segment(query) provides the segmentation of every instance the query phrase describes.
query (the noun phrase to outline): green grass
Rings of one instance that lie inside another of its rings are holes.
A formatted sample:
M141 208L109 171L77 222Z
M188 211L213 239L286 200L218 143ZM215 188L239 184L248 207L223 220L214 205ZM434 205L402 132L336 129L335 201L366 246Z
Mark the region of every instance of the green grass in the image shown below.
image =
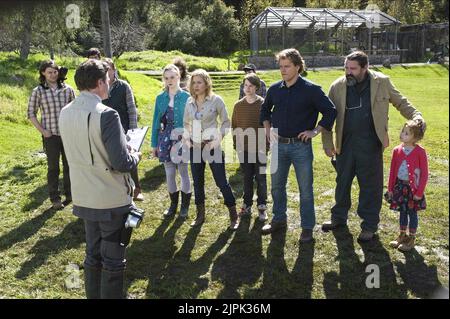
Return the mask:
M218 71L237 70L237 64L230 59L230 68L228 68L228 59L221 58L199 57L186 54L179 51L173 51L165 52L150 50L151 51L133 52L128 52L123 54L116 62L119 69L134 70L162 70L164 66L172 62L175 57L182 57L186 62L190 72L198 68L202 68L208 71Z
M147 211L141 227L134 233L127 251L128 267L126 278L128 298L427 298L436 287L448 286L448 187L449 121L448 70L438 65L419 67L380 69L391 76L396 86L423 113L428 125L423 145L429 153L430 178L426 192L428 209L420 214L419 234L416 251L404 254L389 248L388 243L397 235L397 215L383 205L378 241L363 246L356 242L360 220L354 213L357 201L357 186L355 182L352 196L353 206L349 222L349 232L322 233L318 226L314 233L316 240L314 245L299 245L298 189L292 170L288 183L288 232L271 237L260 236L261 224L252 219L244 220L236 233L227 232L228 214L210 172L206 170L207 220L200 230L188 227L196 211L192 204L189 220L163 220L162 213L168 204L164 170L158 161L148 158L149 142L144 147L145 157L138 169L146 201L138 205ZM71 212L71 205L58 213L50 210L46 187L46 164L39 134L26 120L26 106L29 93L36 80L32 61L23 69L6 63L0 58L0 213L0 298L84 298L83 282L79 288L69 289L64 282L72 273L65 268L70 264L82 265L85 245L83 225ZM314 139L315 206L318 224L328 219L333 202L335 172L321 149L320 139ZM162 87L155 78L123 70L120 75L131 83L139 105L140 125L151 125L155 97ZM391 149L398 143L399 131L404 119L391 107L389 130L391 145L384 153L386 182ZM227 91L227 81L216 85L222 89L217 91L225 100L230 115L238 94L237 79L230 79ZM242 193L242 176L237 164L227 164L227 174L240 206ZM339 70L309 72L308 78L321 85L326 91L333 80L343 73ZM378 290L365 288L366 267L369 263L380 266L381 286ZM279 79L278 71L260 73L268 85ZM24 78L23 84L17 83L10 76L19 72ZM73 69L68 82L73 85Z

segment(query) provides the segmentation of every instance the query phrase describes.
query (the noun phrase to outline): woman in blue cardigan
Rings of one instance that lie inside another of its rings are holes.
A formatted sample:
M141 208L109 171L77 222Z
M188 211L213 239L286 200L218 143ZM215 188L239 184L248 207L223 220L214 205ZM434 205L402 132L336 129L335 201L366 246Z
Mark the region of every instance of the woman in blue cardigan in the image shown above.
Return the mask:
M176 182L176 175L177 169L180 174L181 180L181 198L180 217L187 218L191 195L191 191L190 180L188 170L188 160L184 160L182 154L183 150L180 142L183 131L183 118L186 101L190 95L180 88L180 73L178 68L174 64L169 64L164 69L163 73L164 91L156 97L153 121L151 143L153 157L157 157L164 165L168 190L171 202L170 206L164 213L164 217L170 217L176 214L179 198L179 191Z

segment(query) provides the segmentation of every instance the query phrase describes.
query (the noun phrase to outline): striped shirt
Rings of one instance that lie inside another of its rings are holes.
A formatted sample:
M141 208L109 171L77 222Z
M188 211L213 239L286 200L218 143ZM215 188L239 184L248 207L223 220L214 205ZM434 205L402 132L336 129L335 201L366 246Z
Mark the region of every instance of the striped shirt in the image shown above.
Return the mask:
M117 78L116 74L116 79L112 84L110 87L109 94L111 97L111 92L121 83L125 85L126 91L126 101L125 101L127 108L128 117L129 121L128 126L129 129L135 129L138 127L137 122L137 109L133 92L131 86L125 81Z
M62 88L55 88L57 89L47 88L47 89L40 85L33 89L32 93L29 99L27 116L29 120L31 118L36 118L37 113L40 109L41 117L41 126L52 133L52 135L60 136L58 122L61 109L75 99L75 94L73 89L68 84L62 84Z
M240 100L235 104L232 116L232 126L233 130L241 128L244 131L249 128L253 128L255 131L255 140L253 141L248 140L248 138L244 138L243 132L239 131L235 131L236 134L233 134L233 140L235 147L238 151L242 151L242 150L251 152L257 150L256 146L258 145L258 129L262 127L259 121L261 106L265 100L257 94L256 99L253 103L248 103L245 97ZM265 142L265 135L264 140Z

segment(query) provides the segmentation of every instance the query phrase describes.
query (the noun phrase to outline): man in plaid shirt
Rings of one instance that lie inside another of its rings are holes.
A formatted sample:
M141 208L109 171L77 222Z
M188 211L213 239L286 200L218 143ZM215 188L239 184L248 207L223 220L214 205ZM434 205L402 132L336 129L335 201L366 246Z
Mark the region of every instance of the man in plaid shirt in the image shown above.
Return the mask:
M64 189L67 205L71 200L71 194L69 170L62 143L59 130L58 122L61 109L75 98L74 90L68 85L63 82L59 75L59 68L52 60L41 62L39 70L39 76L40 85L33 89L28 105L28 118L36 128L43 135L43 144L45 152L47 156L47 163L48 169L47 176L49 195L53 209L63 209L64 205L61 200L58 184L59 184L59 163L60 155L62 156ZM40 123L36 115L39 109L42 117Z

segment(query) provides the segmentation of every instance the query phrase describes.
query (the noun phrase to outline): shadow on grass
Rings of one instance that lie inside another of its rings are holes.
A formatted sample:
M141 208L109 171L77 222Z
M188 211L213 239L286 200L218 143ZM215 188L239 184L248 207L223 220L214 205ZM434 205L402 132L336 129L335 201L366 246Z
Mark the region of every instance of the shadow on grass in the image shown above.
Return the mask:
M236 198L237 199L238 199L242 198L243 194L243 188L244 176L240 166L239 165L237 169L233 171L232 175L229 176L229 183L231 187Z
M85 242L84 229L84 224L82 219L78 219L70 223L57 235L52 237L48 237L38 241L28 254L34 257L22 264L15 277L19 279L25 279L40 267L45 264L48 258L56 255L62 251L69 249L78 248L81 244Z
M43 185L39 186L28 195L30 199L30 201L21 208L22 213L23 212L27 212L32 211L44 204L44 203L49 197L48 192L48 188L47 183ZM58 188L60 192L60 196L65 196L64 193L64 189L63 180L61 177L58 184ZM62 201L64 205L69 204L65 201ZM51 205L50 202L49 205Z
M218 293L217 298L241 298L240 294L238 290L242 285L252 285L258 281L263 271L264 259L262 252L262 240L260 230L263 224L256 219L251 230L249 231L251 220L250 218L243 218L235 235L224 253L217 257L212 268L211 275L211 280L223 282L224 288Z
M21 208L21 211L24 212L32 211L37 208L41 206L48 198L48 188L46 184L44 185L39 186L29 194L28 195L30 201Z
M429 266L426 264L424 258L414 249L409 252L405 252L404 255L406 259L406 263L397 262L395 263L397 270L406 286L417 298L439 298L439 293L445 289L438 278L437 268L435 265ZM447 299L448 297L448 291L447 293Z
M313 270L314 242L299 244L299 253L293 269L290 274L287 268L284 256L284 250L286 239L286 230L278 233L272 234L272 238L267 251L267 259L264 268L264 274L263 285L259 295L254 296L260 298L311 298L311 294L313 279Z
M10 181L10 185L14 185L16 187L21 185L25 185L33 183L37 179L35 174L28 173L37 166L41 166L43 162L37 161L25 164L19 164L12 167L9 171L5 173L0 176L0 181ZM48 193L47 184L39 186L32 192L27 196L32 200L24 205L21 209L22 212L27 212L35 209L42 205L48 197Z
M127 291L132 282L139 279L149 279L150 281L160 277L168 261L173 256L175 248L173 236L171 240L169 234L165 235L166 231L173 220L171 219L163 219L160 224L155 230L152 236L144 240L138 241L133 241L132 245L128 247L126 252L127 258L126 287L125 291ZM172 236L175 235L174 228L179 228L182 224L178 224L172 227Z
M141 189L145 191L152 191L158 189L161 184L165 183L166 180L164 166L160 164L147 171L145 171L145 176L141 177L140 178Z
M24 241L38 232L40 228L44 225L46 221L53 217L56 211L50 208L45 211L41 214L23 223L16 228L5 234L0 237L0 251L6 250L13 246L16 243Z
M175 236L176 232L185 220L177 218L169 229L165 231L170 225L171 220L163 220L152 236L145 240L137 242L133 242L127 253L129 257L129 262L127 268L127 290L133 281L141 279L148 279L148 285L146 293L146 298L196 298L201 291L208 288L209 280L200 276L207 273L212 262L217 253L226 245L231 233L227 231L221 234L213 244L209 246L203 255L195 261L191 261L191 254L202 227L196 227L190 228L184 240L181 248L175 253L176 249L175 244ZM144 254L146 256L145 260L141 259Z
M256 291L252 291L250 296L245 297L250 298L293 298L285 288L291 286L290 279L290 275L285 262L284 249L286 241L286 229L281 230L272 234L271 241L267 249L267 257L263 267L263 275L262 287Z
M405 286L397 284L395 272L389 254L382 245L377 236L371 241L366 243L360 243L364 256L364 262L361 262L359 257L355 251L353 236L347 227L342 227L333 231L338 250L338 254L336 258L339 262L339 273L335 272L330 272L325 274L323 283L325 295L327 299L342 298L399 298L407 298ZM376 272L366 267L370 265L374 265L378 266L379 272L379 288L367 288L366 281L373 283L372 277Z

